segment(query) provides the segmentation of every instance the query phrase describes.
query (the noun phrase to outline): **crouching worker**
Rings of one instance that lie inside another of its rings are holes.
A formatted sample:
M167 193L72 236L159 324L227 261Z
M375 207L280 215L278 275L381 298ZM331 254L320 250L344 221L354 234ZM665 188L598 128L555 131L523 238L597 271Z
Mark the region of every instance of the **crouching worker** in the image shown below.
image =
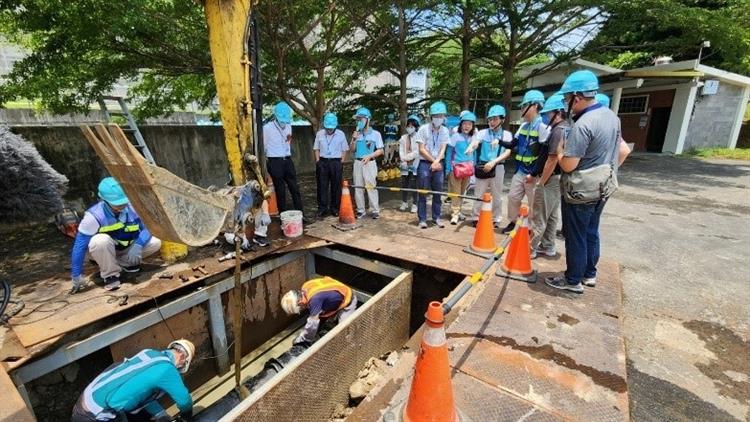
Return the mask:
M144 410L156 421L168 421L173 420L157 400L165 393L174 401L180 412L181 418L188 419L192 416L193 402L190 394L180 375L187 372L195 352L193 343L183 338L170 343L166 350L145 349L134 356L112 365L99 375L86 387L73 409L71 422L118 421L128 421L127 414L135 414Z
M106 290L114 290L120 287L120 276L122 271L129 272L139 272L142 259L159 251L161 246L161 241L152 235L143 224L135 210L130 206L129 201L122 188L114 178L108 177L102 180L97 188L100 201L87 210L79 225L71 255L72 294L79 291L86 285L82 270L87 252L97 264Z
M235 196L237 200L231 221L227 220L224 228L225 232L224 237L228 243L233 244L235 240L234 227L238 222L242 229L240 237L241 248L246 251L254 249L253 244L263 247L270 245L267 233L268 227L271 223L268 202L264 197L259 183L255 180L251 180L241 187L233 187L222 189L217 192Z
M282 297L281 304L284 311L290 315L296 315L305 310L310 311L304 330L294 339L293 344L307 342L312 343L315 339L320 323L331 318L338 318L338 322L342 322L356 310L357 301L351 288L340 282L328 277L322 277L307 281L302 285L301 290L291 290Z

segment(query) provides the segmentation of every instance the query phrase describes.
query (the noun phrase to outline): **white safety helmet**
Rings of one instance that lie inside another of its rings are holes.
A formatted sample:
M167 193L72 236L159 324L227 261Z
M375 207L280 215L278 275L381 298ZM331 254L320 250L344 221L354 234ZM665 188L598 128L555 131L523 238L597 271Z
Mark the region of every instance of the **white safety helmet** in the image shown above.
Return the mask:
M301 291L297 290L291 290L284 294L281 300L281 306L284 311L289 315L296 314L300 314L301 310L299 302L302 297Z
M195 348L194 344L190 341L186 339L179 339L174 341L173 341L168 345L168 349L176 349L180 351L186 355L185 362L178 369L180 373L186 373L188 370L195 353Z

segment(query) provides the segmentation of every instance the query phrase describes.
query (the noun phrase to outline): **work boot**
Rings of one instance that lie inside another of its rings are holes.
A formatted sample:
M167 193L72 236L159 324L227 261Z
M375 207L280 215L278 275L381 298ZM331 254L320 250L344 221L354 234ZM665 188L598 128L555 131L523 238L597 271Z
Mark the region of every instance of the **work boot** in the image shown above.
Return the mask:
M507 234L511 232L514 228L515 226L515 222L511 221L506 227L502 229L502 234Z
M408 210L409 208L409 206L407 202L402 202L400 208L399 206L399 211L401 211L403 212Z
M552 277L545 277L545 284L553 288L560 290L569 291L575 293L580 294L584 293L584 289L582 283L574 284L570 284L564 276L560 275Z
M105 290L109 291L113 291L119 289L120 285L121 285L119 276L111 276L104 279L104 286Z
M263 236L255 235L252 242L262 247L268 247L270 243L267 237Z
M128 273L135 273L140 271L140 267L139 265L136 265L132 266L123 266L121 267L122 271L124 271Z

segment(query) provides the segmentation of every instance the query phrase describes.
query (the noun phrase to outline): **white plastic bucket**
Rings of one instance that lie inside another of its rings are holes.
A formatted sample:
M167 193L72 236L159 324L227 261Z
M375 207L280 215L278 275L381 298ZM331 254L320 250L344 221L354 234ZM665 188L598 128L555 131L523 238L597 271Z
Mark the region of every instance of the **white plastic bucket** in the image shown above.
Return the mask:
M285 211L280 214L281 223L281 227L285 236L291 238L298 237L302 235L303 231L303 221L302 223L303 213L298 210L288 210L290 211Z

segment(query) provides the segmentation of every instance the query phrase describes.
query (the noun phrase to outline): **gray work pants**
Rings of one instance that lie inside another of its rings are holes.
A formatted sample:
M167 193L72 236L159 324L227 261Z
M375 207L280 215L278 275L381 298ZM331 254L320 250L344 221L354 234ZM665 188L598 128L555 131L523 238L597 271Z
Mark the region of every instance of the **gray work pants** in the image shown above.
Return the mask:
M559 210L561 197L560 188L560 175L552 175L549 179L546 185L536 187L534 194L533 204L531 216L531 248L535 249L552 250L555 246L556 231L559 219Z

